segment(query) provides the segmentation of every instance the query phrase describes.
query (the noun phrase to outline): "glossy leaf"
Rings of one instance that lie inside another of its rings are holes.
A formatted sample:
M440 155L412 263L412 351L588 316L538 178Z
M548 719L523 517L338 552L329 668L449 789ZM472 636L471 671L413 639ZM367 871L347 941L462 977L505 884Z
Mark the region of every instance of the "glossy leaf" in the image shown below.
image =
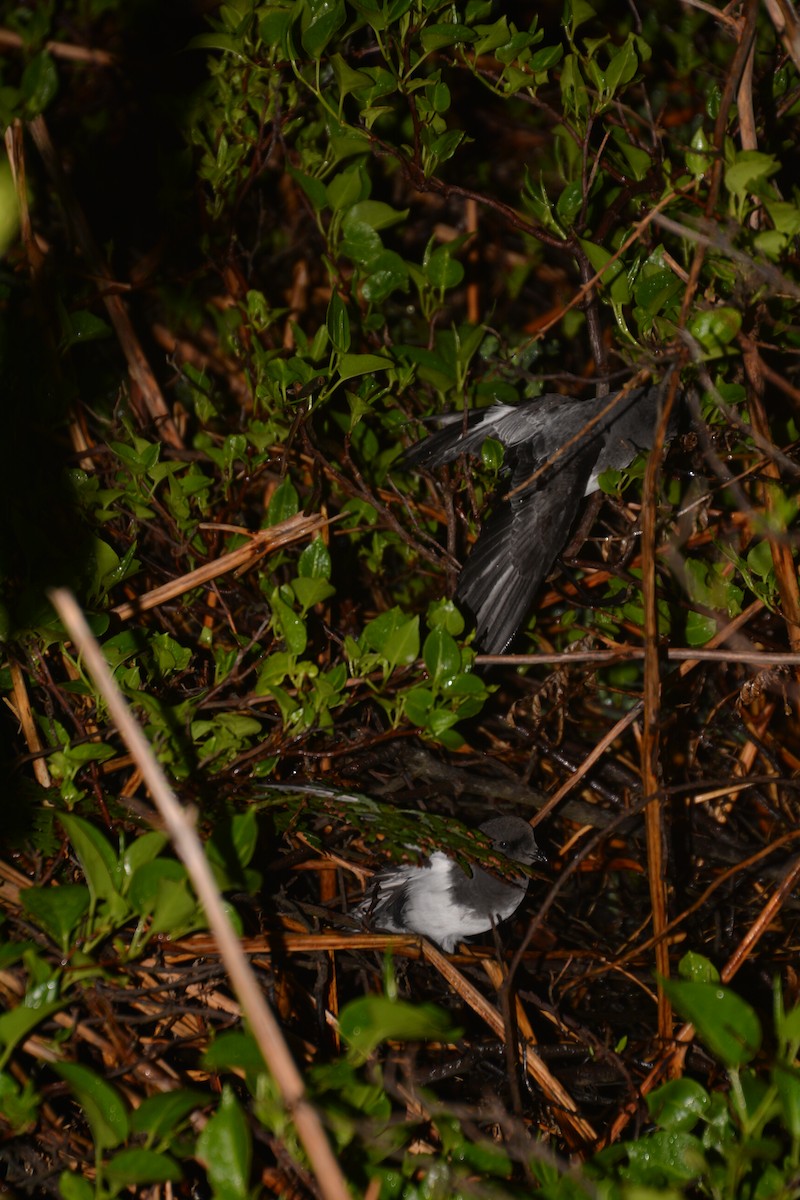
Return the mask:
M93 899L113 899L119 895L119 886L122 882L120 867L115 853L105 836L88 821L72 814L60 814L58 819L64 827L74 847L82 868Z
M127 1108L119 1092L111 1085L88 1068L76 1063L56 1063L53 1068L67 1083L85 1114L91 1130L94 1143L99 1150L113 1149L127 1138L129 1129Z
M168 1182L179 1182L183 1177L183 1172L178 1163L167 1154L143 1148L129 1148L116 1153L105 1165L105 1172L110 1182L116 1186L128 1188Z
M461 1034L452 1024L449 1014L433 1004L413 1004L380 996L367 996L350 1002L340 1014L339 1024L341 1035L349 1045L351 1056L357 1061L363 1061L386 1039L405 1041L442 1040L455 1041Z
M662 985L673 1004L683 1017L694 1024L700 1037L709 1049L725 1066L736 1067L750 1061L757 1053L761 1043L761 1027L757 1015L750 1005L734 992L717 984L662 980Z
M71 942L73 935L89 908L90 904L90 894L88 888L75 884L63 884L57 887L43 888L30 888L22 891L20 897L23 907L33 918L53 939L65 954Z
M197 1141L197 1156L204 1165L215 1194L222 1200L250 1200L249 1193L250 1166L252 1155L252 1142L246 1118L230 1087L225 1085L218 1109L206 1124Z

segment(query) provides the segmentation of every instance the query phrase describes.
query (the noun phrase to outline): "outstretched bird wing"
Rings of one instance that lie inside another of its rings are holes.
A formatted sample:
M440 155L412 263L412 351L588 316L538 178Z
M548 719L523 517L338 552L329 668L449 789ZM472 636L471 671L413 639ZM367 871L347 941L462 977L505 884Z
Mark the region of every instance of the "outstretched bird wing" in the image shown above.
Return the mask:
M658 412L660 388L653 387L582 401L552 394L513 407L499 405L465 414L455 413L437 419L441 428L405 452L402 462L405 466L430 469L445 464L464 454L477 454L486 437L496 437L505 447L505 468L512 476L507 491L521 490L509 500L498 501L460 575L456 596L476 621L476 641L488 654L504 651L524 619L529 605L568 537L583 496L597 488L597 475L608 468L624 468L639 450L650 447ZM521 487L534 473L553 461L529 487Z
M471 613L476 625L476 640L487 654L501 653L508 645L524 619L533 596L541 585L566 541L595 463L597 449L590 444L584 446L571 457L568 468L544 474L528 488L507 501L501 501L484 525L479 538L459 577L455 598ZM525 443L510 451L511 465L510 492L523 483L543 464L534 443Z

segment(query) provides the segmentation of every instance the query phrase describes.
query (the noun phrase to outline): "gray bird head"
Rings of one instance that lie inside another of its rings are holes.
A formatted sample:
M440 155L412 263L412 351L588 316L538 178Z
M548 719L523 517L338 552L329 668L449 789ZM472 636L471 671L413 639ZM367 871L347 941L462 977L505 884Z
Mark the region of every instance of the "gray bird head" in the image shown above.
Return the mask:
M521 818L512 816L502 816L491 819L480 826L480 830L490 838L495 848L511 860L529 865L538 862L547 862L546 857L538 847L530 824Z

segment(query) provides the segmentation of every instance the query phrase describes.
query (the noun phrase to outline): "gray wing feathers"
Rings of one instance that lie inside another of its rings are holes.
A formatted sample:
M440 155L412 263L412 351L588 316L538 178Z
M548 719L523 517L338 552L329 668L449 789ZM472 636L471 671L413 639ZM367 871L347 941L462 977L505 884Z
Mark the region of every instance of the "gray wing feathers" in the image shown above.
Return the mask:
M448 414L440 429L405 452L405 466L434 468L466 454L477 454L486 437L494 437L506 447L504 491L514 491L547 463L540 476L513 499L497 503L460 575L455 597L469 610L476 623L476 641L488 654L504 651L524 619L529 606L568 537L583 496L597 489L597 475L610 468L621 469L652 443L661 389L654 387L582 401L552 394L512 407L501 405L468 413L465 426L463 414Z

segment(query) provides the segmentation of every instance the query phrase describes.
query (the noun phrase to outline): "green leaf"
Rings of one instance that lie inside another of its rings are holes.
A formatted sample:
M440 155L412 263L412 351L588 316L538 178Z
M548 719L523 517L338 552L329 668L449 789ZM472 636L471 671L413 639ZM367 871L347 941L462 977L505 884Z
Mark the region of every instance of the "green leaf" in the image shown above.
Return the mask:
M197 1156L205 1168L216 1196L223 1200L249 1200L249 1184L252 1154L252 1145L249 1127L244 1114L230 1086L226 1084L223 1089L222 1098L216 1113L211 1117L198 1137L196 1150Z
M564 51L562 44L555 44L557 45L547 46L542 48L533 55L530 61L530 69L536 74L548 71L559 63L563 57Z
M130 881L138 868L155 859L169 842L167 835L159 831L152 830L137 836L130 846L126 848L122 855L121 864L124 877Z
M570 38L573 39L578 27L595 17L595 11L586 0L567 0L564 10L564 23L568 26Z
M164 875L159 881L149 927L150 934L165 933L174 938L180 937L191 929L205 926L205 919L190 887L188 880L174 881Z
M664 1128L690 1132L709 1108L710 1098L706 1090L695 1080L684 1078L669 1081L647 1097L647 1105L651 1118Z
M328 547L319 535L303 551L298 561L298 574L301 578L329 580L332 566L330 553Z
M148 1146L165 1138L172 1139L173 1135L185 1122L190 1114L208 1104L209 1098L207 1094L196 1089L180 1088L172 1091L157 1093L144 1099L137 1109L133 1110L130 1117L130 1133L147 1135Z
M738 152L733 162L725 168L725 181L727 188L742 200L748 192L756 192L760 184L780 169L780 164L774 156L753 150Z
M313 59L319 58L328 43L345 21L346 13L343 0L305 0L301 22L301 42L306 53Z
M127 1188L167 1182L179 1182L183 1177L182 1169L176 1161L165 1153L143 1148L130 1148L118 1152L105 1165L105 1173L112 1184L119 1188Z
M681 959L678 966L679 976L688 982L703 983L718 983L720 978L719 973L714 965L708 958L693 951L688 951Z
M262 42L268 47L279 46L285 58L291 57L291 51L288 44L288 35L296 15L296 7L280 8L276 6L268 6L259 10L262 14L259 23L259 36Z
M627 283L623 274L623 262L619 259L612 262L613 256L603 247L584 239L580 239L580 243L592 266L596 272L602 272L600 282L602 286L612 288L618 280L622 282L626 293L629 291Z
M236 1031L230 1031L216 1036L204 1053L202 1059L203 1066L208 1070L217 1072L243 1070L249 1073L259 1073L265 1070L264 1060L252 1035Z
M369 199L365 199L354 205L345 216L343 222L343 228L346 232L349 225L366 225L377 232L405 220L410 210L398 210L383 202Z
M307 636L305 624L301 617L293 611L291 607L282 600L276 588L270 601L275 629L293 655L300 655L304 653L307 643Z
M47 108L57 93L59 84L58 73L53 59L47 51L42 51L31 59L23 71L20 90L25 101L26 115L30 118L37 116Z
M303 614L307 613L311 608L335 595L336 590L327 580L298 577L292 582L291 586Z
M689 646L702 646L706 644L716 635L718 628L718 621L713 617L698 612L690 609L686 617L686 641Z
M24 1086L21 1090L10 1074L0 1071L0 1115L4 1118L13 1134L28 1133L38 1122L41 1097L35 1090L30 1080L26 1080Z
M384 252L383 244L379 234L367 223L351 221L343 225L343 236L341 244L341 253L366 270L371 270L374 263Z
M346 307L338 291L334 289L328 307L326 325L331 343L335 350L344 355L349 348L351 341L349 318Z
M423 649L423 660L432 679L440 683L445 683L453 678L460 671L462 659L461 652L455 640L442 627L434 630L426 637Z
M450 1015L433 1003L412 1004L382 996L366 996L350 1002L341 1012L339 1022L340 1033L349 1046L349 1057L357 1062L364 1062L380 1043L388 1039L403 1041L422 1041L429 1040L456 1041L462 1032L453 1027Z
M187 44L187 49L210 50L219 50L225 53L231 53L241 60L246 62L246 56L242 54L240 40L233 36L220 31L194 35Z
M409 283L409 270L407 265L396 251L383 250L368 263L369 272L361 287L361 293L367 302L374 305L384 300L395 290L407 291Z
M66 1001L57 996L57 981L53 979L51 987L38 985L30 989L21 1004L0 1015L0 1046L3 1050L0 1054L0 1068L5 1065L16 1045L27 1037L30 1032L42 1021L65 1006Z
M504 15L492 25L480 24L475 25L475 39L473 50L476 57L489 54L497 48L507 43L509 39L508 18Z
M342 381L378 371L385 371L390 369L395 365L389 358L372 354L342 354L338 362L338 374Z
M112 331L110 326L103 320L88 310L81 310L67 314L60 349L65 350L75 345L104 339L111 336Z
M338 52L330 56L329 61L334 73L339 88L340 96L343 98L354 91L368 87L372 84L372 77L365 71L353 68Z
M655 1188L673 1184L687 1184L703 1174L705 1167L705 1155L702 1142L691 1134L672 1130L656 1132L626 1145L629 1163L627 1175L631 1184Z
M663 980L662 985L671 1002L684 1018L694 1024L700 1037L715 1056L727 1067L738 1067L754 1058L761 1044L761 1026L754 1009L733 991L718 984Z
M267 521L268 527L279 524L297 514L299 507L299 500L298 493L289 479L284 479L272 495L268 506Z
M59 1190L63 1200L96 1200L95 1189L86 1177L76 1174L71 1171L63 1171L59 1178Z
M157 905L162 882L183 883L187 880L186 868L178 860L169 858L159 858L144 863L138 867L132 876L128 890L127 897L136 913L141 916L148 916L153 913Z
M462 672L443 682L443 691L449 697L473 697L485 700L490 693L485 682L480 676L466 672ZM463 706L459 705L459 714L464 715Z
M695 132L691 139L692 152L686 152L686 166L690 173L699 178L709 171L713 160L710 153L711 146L701 125Z
M419 617L413 617L391 632L384 641L382 651L388 663L393 667L400 665L409 665L415 661L419 654L420 645L419 628Z
M53 1068L68 1084L83 1109L92 1132L93 1141L97 1150L113 1149L127 1138L129 1129L127 1110L124 1100L117 1090L87 1067L72 1063L55 1063Z
M73 935L90 907L90 894L88 888L77 884L63 884L57 887L35 888L24 889L19 895L24 909L53 939L65 955L73 939Z
M795 1067L791 1067L778 1064L772 1069L772 1079L778 1093L783 1118L787 1129L794 1140L800 1139L800 1071Z
M347 209L351 209L363 195L365 187L365 175L361 163L351 165L333 177L328 183L326 188L328 202L333 212L341 212Z
M434 707L435 699L434 694L430 688L414 687L404 695L404 711L407 719L413 724L423 728L427 727L430 713Z
M287 165L287 172L300 186L308 198L315 212L322 212L328 204L328 195L325 184L317 178L303 173Z
M423 265L426 277L432 286L443 289L449 289L460 284L464 276L464 269L460 263L453 259L451 250L446 244L435 248L431 253L426 255Z
M101 899L112 900L119 896L122 882L120 866L116 854L103 834L89 822L80 817L70 814L59 814L58 819L65 829L74 847L88 884L93 900Z
M477 36L469 26L453 23L446 24L432 24L423 29L420 36L421 44L426 52L442 49L453 44L473 42Z
M689 331L697 340L708 354L715 355L722 353L727 345L739 334L743 318L739 311L727 306L719 306L712 309L694 313L688 324Z

